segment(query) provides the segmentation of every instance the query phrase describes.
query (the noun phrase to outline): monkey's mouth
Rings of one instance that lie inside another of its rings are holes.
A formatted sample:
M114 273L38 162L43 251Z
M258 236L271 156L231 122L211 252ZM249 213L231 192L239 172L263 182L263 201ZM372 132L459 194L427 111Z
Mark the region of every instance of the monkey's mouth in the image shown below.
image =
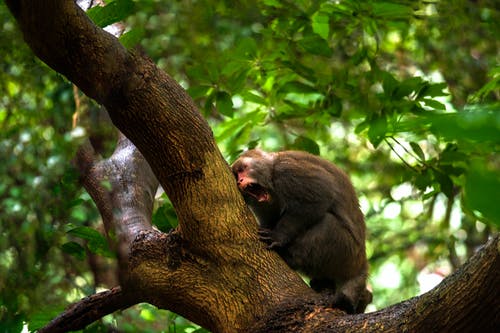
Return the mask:
M260 185L256 183L249 183L243 190L244 193L249 196L253 198L259 202L269 201L270 197L269 193L265 188Z

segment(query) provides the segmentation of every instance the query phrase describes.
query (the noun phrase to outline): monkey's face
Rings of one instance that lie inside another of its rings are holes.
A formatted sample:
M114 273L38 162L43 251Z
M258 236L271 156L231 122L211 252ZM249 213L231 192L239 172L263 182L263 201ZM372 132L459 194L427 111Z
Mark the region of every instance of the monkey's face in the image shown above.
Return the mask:
M271 168L261 156L256 156L254 152L250 150L251 154L245 153L232 165L232 170L237 182L238 187L244 196L246 200L256 203L263 203L271 201L271 197L270 192L271 188L270 183L270 172Z

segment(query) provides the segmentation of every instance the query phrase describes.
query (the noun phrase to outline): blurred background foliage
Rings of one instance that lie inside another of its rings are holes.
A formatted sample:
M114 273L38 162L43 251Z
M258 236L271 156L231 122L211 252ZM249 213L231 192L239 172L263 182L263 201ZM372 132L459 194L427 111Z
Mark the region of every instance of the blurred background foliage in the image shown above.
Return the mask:
M186 88L212 126L221 151L231 163L242 150L256 146L269 150L299 149L318 154L338 164L349 173L358 192L369 230L367 244L374 300L368 310L376 310L421 293L435 286L442 278L455 270L482 245L500 224L500 167L499 40L500 8L495 0L419 1L400 0L338 1L288 0L232 1L194 0L168 1L112 1L107 9L94 9L90 16L102 26L124 19L126 33L121 39L125 46L139 48ZM113 269L111 254L101 245L100 218L89 196L83 191L70 162L82 139L90 136L105 156L113 149L114 132L105 115L66 80L35 58L26 46L4 3L0 5L1 32L0 37L0 248L0 332L16 332L37 329L70 303L113 283L100 277L100 268ZM202 332L200 328L167 311L143 304L110 316L86 329L89 333L107 331L111 327L122 332ZM175 214L167 198L161 196L153 222L163 231L175 226ZM76 127L72 118L76 108L81 113Z

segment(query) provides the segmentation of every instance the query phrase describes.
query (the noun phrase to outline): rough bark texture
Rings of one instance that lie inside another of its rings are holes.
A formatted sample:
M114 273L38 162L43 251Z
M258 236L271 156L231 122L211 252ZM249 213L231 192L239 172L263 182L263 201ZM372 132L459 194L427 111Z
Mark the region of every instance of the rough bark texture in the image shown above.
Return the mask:
M372 314L345 316L340 311L325 307L323 300L304 284L298 275L291 271L278 256L264 248L257 240L255 221L243 202L230 171L215 144L210 128L184 90L172 79L160 70L145 56L126 50L114 37L93 25L86 15L70 0L27 1L5 1L17 20L27 42L38 57L73 82L85 93L106 107L114 123L142 153L174 205L179 219L179 228L167 235L151 229L145 215L129 224L124 215L114 216L113 209L130 206L130 197L118 195L109 202L114 208L105 212L110 222L107 228L117 230L120 246L128 245L120 250L121 286L127 304L143 301L174 311L216 332L269 332L404 331L469 331L472 327L488 329L498 325L499 291L499 238L492 240L486 248L459 271L429 293ZM144 198L142 212L149 212L148 200ZM115 309L123 307L125 303L115 302ZM117 182L125 181L115 174ZM115 189L127 190L117 184Z
M66 332L85 328L88 325L108 314L109 314L117 310L126 308L136 303L136 299L123 293L120 287L117 287L86 297L79 302L71 306L63 313L53 320L53 324L50 324L38 331L38 333L53 333Z

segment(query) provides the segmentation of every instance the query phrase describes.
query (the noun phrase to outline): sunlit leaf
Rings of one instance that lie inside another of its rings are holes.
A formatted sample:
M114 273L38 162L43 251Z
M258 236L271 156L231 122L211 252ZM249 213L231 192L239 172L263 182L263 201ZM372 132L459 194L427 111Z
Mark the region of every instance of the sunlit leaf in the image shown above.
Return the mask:
M437 110L446 110L446 106L443 104L435 100L429 99L424 99L423 102L428 106L433 108Z
M318 11L312 17L312 27L314 32L324 39L328 39L329 33L329 16L326 14L322 12Z
M258 104L265 105L267 104L266 100L262 97L251 91L247 91L242 94L242 97L247 101Z
M466 176L466 180L464 192L464 200L469 209L480 214L483 219L500 227L500 207L499 203L500 193L500 172L487 169L482 161L474 161Z
M130 0L116 0L109 3L105 7L97 6L92 8L87 11L87 15L94 21L94 23L100 27L105 27L112 24L120 21L124 19L134 12L134 1Z

